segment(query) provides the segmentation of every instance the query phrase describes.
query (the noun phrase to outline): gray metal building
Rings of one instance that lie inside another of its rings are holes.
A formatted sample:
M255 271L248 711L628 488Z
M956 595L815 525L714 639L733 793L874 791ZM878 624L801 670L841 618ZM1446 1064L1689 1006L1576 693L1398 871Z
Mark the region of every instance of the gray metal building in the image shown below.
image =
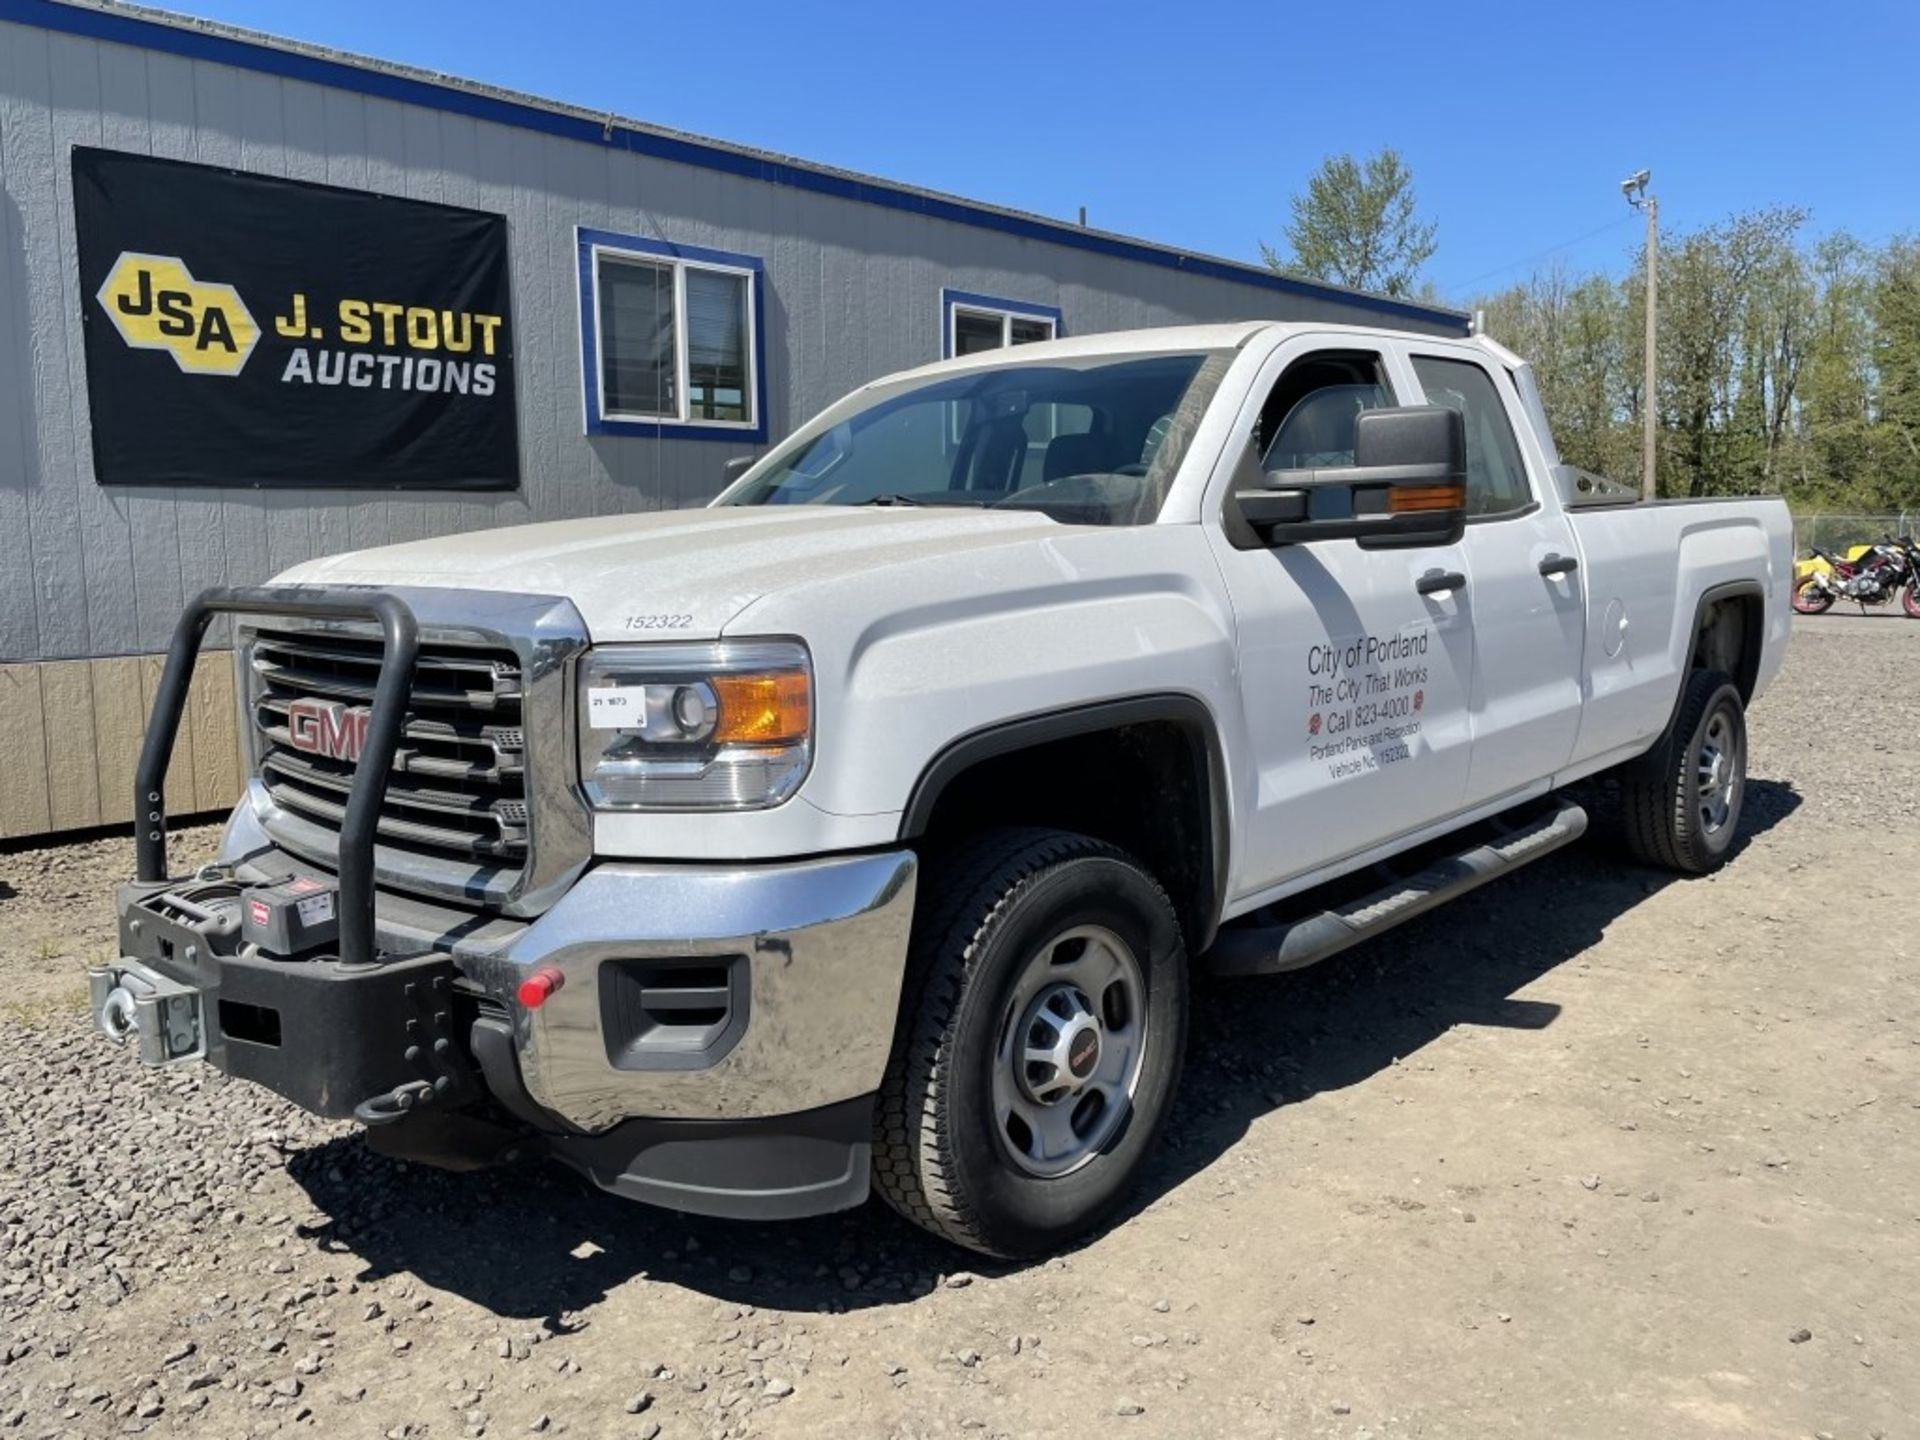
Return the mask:
M1285 279L1268 271L391 65L131 7L50 0L0 0L0 839L128 820L131 762L159 659L184 598L208 583L254 583L315 554L496 525L698 504L719 489L724 459L759 449L859 382L953 352L1055 334L1262 316L1383 323L1436 333L1464 333L1464 314ZM93 473L85 363L69 157L74 146L130 152L495 212L506 217L515 329L520 485L489 493L101 486ZM223 656L206 656L168 800L176 813L219 810L237 793L230 683ZM680 340L635 356L625 334L648 335L664 315Z

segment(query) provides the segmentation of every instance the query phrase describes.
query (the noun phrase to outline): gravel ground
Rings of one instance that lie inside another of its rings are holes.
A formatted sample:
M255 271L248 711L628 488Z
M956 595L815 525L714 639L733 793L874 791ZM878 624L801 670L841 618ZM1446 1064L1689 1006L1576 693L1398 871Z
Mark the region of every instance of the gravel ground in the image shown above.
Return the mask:
M1716 878L1684 883L1628 864L1595 838L1315 971L1199 990L1191 1067L1165 1152L1133 1216L1077 1253L1030 1267L981 1269L881 1209L774 1228L690 1220L603 1197L557 1169L443 1175L374 1157L354 1134L197 1068L150 1074L87 1031L80 967L112 947L109 890L132 866L124 839L0 854L0 983L12 1038L0 1074L0 1435L390 1436L1165 1435L1371 1437L1909 1436L1920 1426L1919 1072L1910 874L1920 867L1920 625L1833 617L1801 623L1782 679L1754 714L1746 849Z

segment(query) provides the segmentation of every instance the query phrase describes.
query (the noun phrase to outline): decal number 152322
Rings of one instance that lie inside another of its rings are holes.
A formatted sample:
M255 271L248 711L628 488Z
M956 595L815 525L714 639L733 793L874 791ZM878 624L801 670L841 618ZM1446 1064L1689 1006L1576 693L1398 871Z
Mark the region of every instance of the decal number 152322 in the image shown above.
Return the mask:
M690 628L693 622L691 614L677 613L630 614L624 621L624 628L631 630L660 630Z

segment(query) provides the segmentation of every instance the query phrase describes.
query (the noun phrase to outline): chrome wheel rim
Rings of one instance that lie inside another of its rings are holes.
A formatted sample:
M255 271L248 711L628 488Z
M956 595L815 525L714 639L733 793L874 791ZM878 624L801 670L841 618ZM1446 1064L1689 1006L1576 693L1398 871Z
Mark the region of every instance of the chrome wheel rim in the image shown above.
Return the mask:
M1003 1149L1017 1168L1044 1179L1074 1172L1100 1154L1130 1114L1144 1059L1147 1023L1144 973L1131 947L1104 927L1086 926L1066 930L1043 945L1024 964L1001 1017L992 1080L993 1123Z
M1722 708L1710 717L1703 733L1696 763L1696 795L1698 812L1705 835L1716 835L1727 826L1734 812L1742 779L1740 741L1731 716Z

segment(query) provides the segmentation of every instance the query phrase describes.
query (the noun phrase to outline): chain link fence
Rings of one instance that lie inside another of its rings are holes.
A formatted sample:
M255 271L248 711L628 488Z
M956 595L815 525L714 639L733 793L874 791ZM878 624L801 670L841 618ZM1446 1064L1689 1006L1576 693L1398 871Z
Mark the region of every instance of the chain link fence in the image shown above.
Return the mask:
M1879 541L1886 535L1913 534L1920 518L1914 511L1882 514L1833 514L1795 515L1793 525L1796 559L1809 556L1814 545L1831 554L1844 556L1850 547Z

